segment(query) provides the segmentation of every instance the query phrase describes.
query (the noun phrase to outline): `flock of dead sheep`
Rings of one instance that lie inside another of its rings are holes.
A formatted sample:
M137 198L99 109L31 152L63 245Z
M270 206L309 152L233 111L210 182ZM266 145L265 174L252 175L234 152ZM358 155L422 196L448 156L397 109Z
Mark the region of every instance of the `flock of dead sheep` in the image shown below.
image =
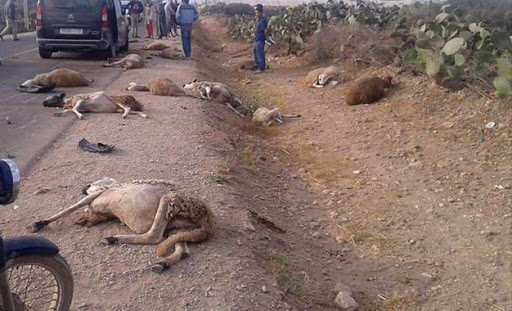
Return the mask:
M121 183L111 178L104 178L92 183L83 190L85 197L73 205L46 219L34 223L29 229L34 232L41 230L54 221L84 207L83 214L75 223L81 225L90 226L113 219L118 219L130 228L135 234L131 235L118 235L104 239L99 243L103 245L118 244L134 244L157 245L156 252L161 259L151 266L152 272L159 273L178 262L189 253L187 243L204 241L212 235L215 229L215 218L207 204L180 191L171 182L163 180L137 180L125 183ZM42 104L46 107L55 107L64 108L58 113L73 112L79 119L83 119L83 113L122 113L124 119L130 114L136 114L146 119L144 105L131 95L109 95L102 91L66 97L65 93L48 97ZM125 91L149 92L153 95L166 96L189 96L223 104L240 116L245 116L237 110L242 104L226 85L221 83L195 80L180 87L170 79L163 77L151 79L142 85L131 81ZM35 77L22 83L17 90L24 92L45 92L57 87L72 87L87 86L94 81L73 70L62 68ZM346 105L368 104L379 100L392 83L391 77L383 78L375 77L359 81L347 92ZM306 84L311 87L323 87L341 83L341 71L336 65L311 71L306 78ZM269 108L261 107L252 114L252 121L266 126L283 123L285 118L299 118L299 114L284 114L277 108ZM138 54L130 54L121 59L109 61L104 67L121 66L126 70L144 67L144 60ZM168 59L179 59L178 50L170 47L161 42L154 42L143 49L161 52L153 55Z

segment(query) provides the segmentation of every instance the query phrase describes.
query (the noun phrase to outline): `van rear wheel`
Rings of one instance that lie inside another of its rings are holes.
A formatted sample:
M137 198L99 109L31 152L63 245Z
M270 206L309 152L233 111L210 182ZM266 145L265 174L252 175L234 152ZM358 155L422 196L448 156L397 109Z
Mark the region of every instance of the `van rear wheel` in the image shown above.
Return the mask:
M53 52L52 51L52 50L47 49L40 47L39 48L39 54L41 58L46 59L51 58Z

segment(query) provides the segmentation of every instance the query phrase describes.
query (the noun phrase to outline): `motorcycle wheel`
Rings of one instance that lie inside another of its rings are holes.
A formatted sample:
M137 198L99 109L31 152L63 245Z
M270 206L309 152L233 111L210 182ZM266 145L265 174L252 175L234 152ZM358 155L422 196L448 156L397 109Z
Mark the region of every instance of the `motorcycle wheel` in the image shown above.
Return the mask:
M58 254L53 257L35 256L26 256L18 257L9 262L7 268L7 276L12 294L15 301L16 311L21 310L67 311L70 309L73 295L73 278L71 270L65 259Z

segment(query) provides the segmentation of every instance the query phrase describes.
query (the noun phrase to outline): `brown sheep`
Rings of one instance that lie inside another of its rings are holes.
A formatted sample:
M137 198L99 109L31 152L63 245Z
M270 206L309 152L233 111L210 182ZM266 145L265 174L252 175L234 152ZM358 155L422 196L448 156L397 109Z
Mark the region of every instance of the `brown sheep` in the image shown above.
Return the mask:
M76 71L64 68L59 68L61 69L56 69L48 73L40 74L36 75L33 79L25 81L21 86L27 87L44 86L49 86L53 85L56 87L70 87L87 86L95 80L91 79L88 79L80 73Z
M186 96L184 90L177 86L174 82L169 79L165 78L156 78L148 81L146 84L142 85L132 82L129 85L127 89L129 91L149 91L152 95L169 96Z
M171 47L162 42L153 42L142 49L147 50L161 51L164 50L168 48L170 48Z
M392 77L389 76L385 78L375 77L367 78L360 81L356 82L356 84L350 88L346 95L346 104L350 106L352 105L369 104L377 101L383 97L386 89L392 85Z
M80 225L90 226L113 219L118 219L136 234L126 235L117 235L105 238L99 243L104 245L121 244L157 245L156 252L159 257L164 257L150 267L154 273L160 273L167 267L175 265L183 256L188 254L187 242L202 242L214 234L215 226L215 218L210 209L205 202L178 191L172 183L164 180L137 180L125 183L120 183L111 178L105 177L84 188L83 191L87 196L70 207L63 210L53 216L37 222L32 225L30 231L36 232L44 228L51 223L83 207L87 207L82 217L75 222Z

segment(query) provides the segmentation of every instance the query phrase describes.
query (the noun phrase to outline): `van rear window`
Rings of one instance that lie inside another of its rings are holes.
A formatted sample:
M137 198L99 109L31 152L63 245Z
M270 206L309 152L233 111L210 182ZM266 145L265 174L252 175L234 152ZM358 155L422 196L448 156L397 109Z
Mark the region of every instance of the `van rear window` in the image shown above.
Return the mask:
M54 8L73 9L78 11L87 10L92 10L96 11L101 9L104 2L104 0L43 0L45 8Z

